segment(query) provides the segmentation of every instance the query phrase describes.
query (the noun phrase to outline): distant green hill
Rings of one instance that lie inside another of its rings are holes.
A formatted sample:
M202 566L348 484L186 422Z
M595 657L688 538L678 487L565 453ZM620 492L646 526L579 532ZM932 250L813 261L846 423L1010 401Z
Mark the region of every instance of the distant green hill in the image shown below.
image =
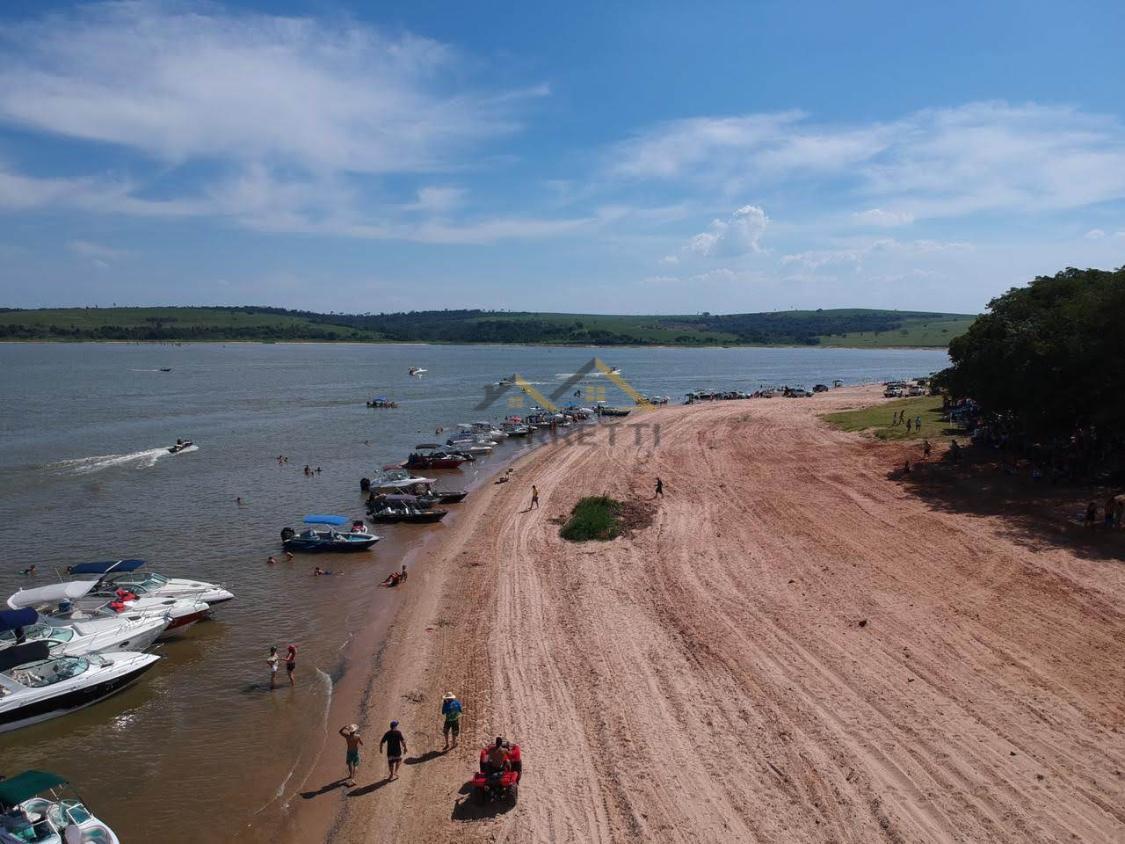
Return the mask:
M325 314L276 308L247 306L238 307L79 308L26 310L0 309L0 341L310 341L567 344L574 345L823 345L857 347L925 346L944 347L976 318L970 315L861 309L842 309L721 315L625 316L468 310L426 311L385 314Z

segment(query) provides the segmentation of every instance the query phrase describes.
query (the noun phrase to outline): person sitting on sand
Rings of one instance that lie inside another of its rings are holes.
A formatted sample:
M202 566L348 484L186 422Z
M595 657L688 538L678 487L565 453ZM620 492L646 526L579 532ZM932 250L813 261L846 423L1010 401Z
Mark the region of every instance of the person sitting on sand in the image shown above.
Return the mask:
M379 585L386 587L393 587L398 585L401 579L401 576L399 572L393 572Z

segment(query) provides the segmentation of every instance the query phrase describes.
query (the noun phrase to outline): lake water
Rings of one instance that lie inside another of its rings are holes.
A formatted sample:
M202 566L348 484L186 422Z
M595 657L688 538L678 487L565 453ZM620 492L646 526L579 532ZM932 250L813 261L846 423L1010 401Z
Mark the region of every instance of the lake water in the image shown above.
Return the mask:
M267 567L266 556L281 553L279 531L311 512L363 515L358 480L383 464L403 459L414 444L433 439L435 427L523 412L511 391L486 410L476 409L488 384L517 371L548 395L597 354L644 394L670 395L675 402L696 388L753 390L762 384L852 383L924 375L948 364L944 351L789 348L682 349L208 344L182 345L0 345L0 523L3 534L0 594L56 581L55 570L76 562L131 557L146 559L152 571L224 583L237 597L182 639L155 648L165 658L130 690L79 713L0 736L0 774L40 767L66 775L125 841L192 842L263 839L305 777L324 733L332 684L348 667L341 656L352 632L374 613L390 611L392 594L375 586L414 543L443 526L383 526L376 531L387 538L370 554L298 559ZM270 644L300 646L297 688L270 692L265 661ZM466 485L512 455L517 446L508 446L463 473L445 473L447 486ZM576 386L588 401L628 402L605 377L586 377ZM199 449L172 456L164 449L178 437L194 439ZM363 402L376 394L399 401L398 410L367 409ZM337 571L332 578L311 577L314 562ZM39 567L34 579L18 574L33 562ZM421 378L407 375L411 365L428 369ZM302 474L305 464L322 470L311 479Z

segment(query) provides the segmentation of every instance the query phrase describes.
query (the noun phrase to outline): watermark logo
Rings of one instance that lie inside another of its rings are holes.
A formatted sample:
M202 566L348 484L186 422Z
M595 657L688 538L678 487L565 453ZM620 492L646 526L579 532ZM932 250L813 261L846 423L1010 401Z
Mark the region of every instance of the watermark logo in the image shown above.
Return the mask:
M548 395L545 395L518 372L494 385L485 386L484 395L476 410L486 410L503 398L508 408L523 408L529 398L539 407L550 412L559 412L561 403L576 400L593 405L606 402L606 385L596 383L583 384L585 379L599 373L632 399L636 409L647 409L653 407L648 399L625 380L617 369L610 367L595 356Z

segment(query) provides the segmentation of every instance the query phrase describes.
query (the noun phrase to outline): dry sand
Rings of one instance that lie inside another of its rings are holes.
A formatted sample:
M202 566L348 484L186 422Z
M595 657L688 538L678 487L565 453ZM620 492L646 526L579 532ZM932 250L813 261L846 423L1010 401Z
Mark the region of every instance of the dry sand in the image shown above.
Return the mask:
M1125 840L1125 584L1121 558L1023 541L1001 518L934 507L887 474L904 449L830 430L817 414L879 399L869 389L847 389L805 400L750 401L658 410L593 432L585 442L548 445L518 463L513 482L480 490L401 591L403 605L389 636L365 720L368 745L361 775L329 840L343 844L401 841L1016 842ZM570 544L559 539L557 522L582 495L604 493L631 500L651 500L657 474L667 486L649 527L609 543ZM511 811L470 806L459 791L475 766L477 748L498 733L523 745L526 773L518 804ZM387 784L375 746L390 717L401 719L411 747L399 781ZM441 756L439 701L444 690L457 691L466 705L461 748ZM532 483L539 485L542 508L526 513ZM659 443L652 432L624 426L659 423Z

